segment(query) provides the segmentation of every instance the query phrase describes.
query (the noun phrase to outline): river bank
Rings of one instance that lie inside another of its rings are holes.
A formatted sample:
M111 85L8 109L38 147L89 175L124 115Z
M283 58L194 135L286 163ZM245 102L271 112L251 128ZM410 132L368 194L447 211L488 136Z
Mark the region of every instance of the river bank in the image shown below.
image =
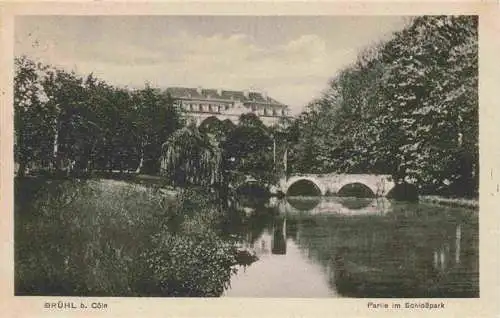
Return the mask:
M455 207L459 207L475 209L479 208L479 199L453 198L448 198L440 196L434 195L424 195L419 197L419 201L423 203L428 203L441 205L446 206Z
M144 296L205 297L221 295L229 282L232 267L236 262L236 249L233 243L222 235L221 224L226 218L226 212L220 209L211 195L200 190L184 190L177 193L154 187L114 180L54 180L38 178L15 179L15 295L92 296Z

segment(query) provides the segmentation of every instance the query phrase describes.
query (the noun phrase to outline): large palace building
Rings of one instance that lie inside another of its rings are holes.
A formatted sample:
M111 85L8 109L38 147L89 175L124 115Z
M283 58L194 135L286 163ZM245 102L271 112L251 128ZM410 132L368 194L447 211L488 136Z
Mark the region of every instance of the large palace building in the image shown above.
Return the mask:
M171 87L166 90L176 101L176 106L183 110L187 117L195 121L198 126L207 118L214 116L220 120L224 120L228 119L237 125L240 114L249 113L253 113L257 115L265 125L270 126L277 124L281 118L288 117L288 106L281 103L271 98L265 93L248 90L240 91L231 91L219 89L204 89L200 87L196 88Z

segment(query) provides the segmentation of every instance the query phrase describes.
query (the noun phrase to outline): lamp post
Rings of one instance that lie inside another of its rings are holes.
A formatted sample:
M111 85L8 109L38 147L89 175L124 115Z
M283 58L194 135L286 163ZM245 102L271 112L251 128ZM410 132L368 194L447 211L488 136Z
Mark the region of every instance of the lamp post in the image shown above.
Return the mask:
M275 170L276 168L276 139L274 135L274 134L272 135L273 141L273 163Z
M284 159L283 157L284 164L284 168L285 180L287 180L287 162L288 148L286 148L284 154Z

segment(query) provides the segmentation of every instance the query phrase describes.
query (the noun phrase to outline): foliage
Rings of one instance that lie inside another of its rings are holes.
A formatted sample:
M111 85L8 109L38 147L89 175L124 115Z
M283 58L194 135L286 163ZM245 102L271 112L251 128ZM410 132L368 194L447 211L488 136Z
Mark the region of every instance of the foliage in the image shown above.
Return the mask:
M274 132L266 127L255 114L243 114L237 126L227 120L221 121L214 117L205 120L199 128L185 127L180 114L174 107L174 101L169 95L147 85L144 89L130 90L111 86L96 78L91 74L86 77L35 62L25 57L15 58L16 71L15 80L15 150L16 160L19 164L18 175L23 176L27 170L43 170L68 175L93 175L114 171L153 174L161 173L167 176L173 184L182 186L195 185L218 187L236 180L233 175L242 176L251 175L266 185L276 180L273 146Z
M25 57L15 58L14 99L15 121L15 150L16 160L19 164L18 174L22 176L28 168L91 174L95 170L134 170L141 172L153 173L158 171L161 145L173 131L179 128L182 124L179 114L174 108L172 98L147 86L143 89L133 91L126 89L113 87L97 79L91 74L86 77L35 62Z
M185 186L192 185L210 187L219 185L223 182L222 159L222 152L216 140L209 135L201 134L195 126L189 126L176 131L166 142L163 146L163 152L161 162L162 174L168 177L174 185L181 186Z
M478 189L478 111L477 16L424 16L414 18L406 28L396 33L389 41L375 45L360 54L357 61L332 78L328 87L320 98L311 102L306 109L287 130L291 143L288 154L292 170L302 172L317 172L380 173L391 174L396 181L412 180L425 192L462 195L474 195Z
M174 197L164 195L157 189L115 181L80 181L16 180L15 243L15 295L116 296L219 296L228 282L235 257L232 242L220 238L218 227L222 213L205 195L193 191Z
M256 179L262 184L269 184L275 181L275 175L273 159L273 138L270 131L254 113L241 114L238 125L234 129L230 131L223 145L226 161L226 169L245 176L251 176Z
M137 135L140 142L140 146L141 158L145 165L144 173L157 173L160 169L159 165L161 154L162 145L172 133L181 127L179 117L174 108L173 103L173 99L168 95L162 94L159 90L155 90L147 85L144 89L136 92L134 99L137 106L137 115L133 121L137 128Z
M16 131L15 140L15 157L20 166L20 175L24 174L27 165L33 161L49 163L51 159L52 141L52 129L51 124L53 120L50 109L44 107L47 101L47 97L41 84L40 79L43 75L45 69L41 66L26 58L20 58L15 60L15 66L17 71L14 80L14 105L15 109L14 126Z
M223 121L219 120L217 117L213 116L204 120L200 125L198 129L202 133L207 134L211 134L216 139L220 142L224 142L229 134L235 127L235 126L231 121L227 119Z
M221 121L214 117L210 117L203 121L198 129L193 125L176 131L163 146L163 152L161 164L163 175L175 185L180 186L199 186L210 187L227 192L229 183L237 186L247 175L255 178L262 184L271 184L276 181L276 176L273 159L273 131L265 126L255 114L250 113L241 115L238 125L234 126L227 121Z
M158 282L159 295L194 297L200 296L209 297L220 296L229 285L231 273L230 267L236 264L236 251L233 245L216 237L212 232L201 233L195 236L186 236L167 232L157 237L155 243L159 246L146 255L147 265L152 274L152 279Z

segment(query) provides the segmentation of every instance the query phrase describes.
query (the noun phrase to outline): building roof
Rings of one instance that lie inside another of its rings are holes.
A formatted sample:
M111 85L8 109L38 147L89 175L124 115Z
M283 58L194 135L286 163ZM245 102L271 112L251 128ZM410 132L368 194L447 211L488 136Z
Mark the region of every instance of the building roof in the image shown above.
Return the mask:
M274 99L269 97L270 96L265 97L262 93L253 91L249 91L247 99L244 91L221 90L221 94L219 96L219 91L216 89L201 89L201 94L198 93L199 89L195 88L177 87L170 87L165 90L174 98L199 99L218 99L230 101L240 101L244 103L251 102L265 103L277 105L284 107L286 107L286 105Z

